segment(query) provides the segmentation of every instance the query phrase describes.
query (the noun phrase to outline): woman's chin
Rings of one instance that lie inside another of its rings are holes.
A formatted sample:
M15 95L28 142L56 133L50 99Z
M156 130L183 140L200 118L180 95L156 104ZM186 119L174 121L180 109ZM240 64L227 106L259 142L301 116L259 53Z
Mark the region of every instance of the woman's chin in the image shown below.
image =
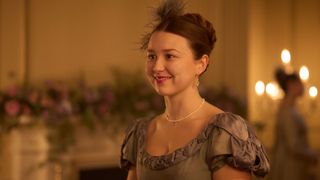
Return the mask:
M169 93L165 91L156 91L158 95L159 94L161 96L168 96L172 93Z
M173 92L165 88L161 87L155 87L155 90L157 93L158 94L161 96L169 96L173 94Z

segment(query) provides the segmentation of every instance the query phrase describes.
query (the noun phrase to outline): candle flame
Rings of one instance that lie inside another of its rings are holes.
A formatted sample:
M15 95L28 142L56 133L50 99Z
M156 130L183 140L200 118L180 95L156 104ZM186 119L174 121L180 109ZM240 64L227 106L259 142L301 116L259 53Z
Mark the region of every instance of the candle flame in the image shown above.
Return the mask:
M300 78L304 81L307 81L309 78L309 71L307 67L306 66L302 66L300 69L299 74Z
M255 90L257 95L259 96L263 95L265 90L265 86L263 82L261 81L257 81L255 85Z
M317 97L318 91L316 87L314 86L313 86L309 88L309 93L310 97L315 98Z
M283 49L281 53L281 59L284 64L289 64L291 60L291 55L289 51L290 50L284 49Z

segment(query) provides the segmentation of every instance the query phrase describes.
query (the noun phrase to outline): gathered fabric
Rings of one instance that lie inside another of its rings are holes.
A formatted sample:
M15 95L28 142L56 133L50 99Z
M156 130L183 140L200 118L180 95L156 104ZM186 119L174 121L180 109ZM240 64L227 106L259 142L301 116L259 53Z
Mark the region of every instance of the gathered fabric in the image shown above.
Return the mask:
M149 179L156 175L162 178L171 177L175 177L175 179L180 179L179 175L170 176L170 172L175 173L183 171L184 173L189 171L193 172L192 178L211 179L212 174L223 166L227 164L235 168L253 173L257 176L262 177L266 175L270 170L269 161L265 150L263 146L257 138L252 128L249 123L239 116L231 113L221 113L213 116L200 134L189 142L184 147L177 149L171 153L159 156L153 156L145 151L146 139L148 126L153 117L150 117L138 120L128 129L121 148L120 167L128 170L132 166L136 166L138 171L137 174L141 176L141 179ZM189 176L181 175L181 179L191 179L191 175Z

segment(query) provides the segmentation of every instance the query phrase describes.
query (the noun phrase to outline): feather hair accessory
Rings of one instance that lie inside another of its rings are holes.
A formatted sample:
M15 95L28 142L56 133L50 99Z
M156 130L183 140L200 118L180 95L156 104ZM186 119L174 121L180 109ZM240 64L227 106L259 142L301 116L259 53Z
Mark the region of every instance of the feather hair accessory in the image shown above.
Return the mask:
M160 23L167 20L177 16L183 15L185 6L183 2L180 0L164 0L160 5L154 12L154 20Z
M153 14L152 12L153 17L153 21L146 25L153 30L150 32L145 34L141 39L141 44L140 48L141 50L145 50L146 49L151 36L156 27L162 23L167 22L168 20L178 16L180 16L184 14L184 10L185 6L182 0L163 0L160 5L156 8L153 9Z

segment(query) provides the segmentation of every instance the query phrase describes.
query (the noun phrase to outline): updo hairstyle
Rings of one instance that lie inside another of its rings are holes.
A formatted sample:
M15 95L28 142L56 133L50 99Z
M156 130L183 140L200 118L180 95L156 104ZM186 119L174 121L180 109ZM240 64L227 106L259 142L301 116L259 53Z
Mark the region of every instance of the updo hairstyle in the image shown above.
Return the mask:
M277 81L281 88L284 92L286 95L288 92L288 86L289 82L297 81L301 81L300 77L299 76L296 72L292 73L286 73L284 69L282 68L278 68L275 73L275 76Z
M192 50L196 60L200 59L204 55L210 56L215 44L216 40L216 36L215 31L211 23L205 19L199 14L193 13L183 13L184 5L181 1L177 0L166 0L156 9L155 13L154 22L150 24L152 29L151 33L146 34L142 39L141 48L143 51L147 48L151 35L155 32L160 31L169 32L174 34L179 35L187 39Z

